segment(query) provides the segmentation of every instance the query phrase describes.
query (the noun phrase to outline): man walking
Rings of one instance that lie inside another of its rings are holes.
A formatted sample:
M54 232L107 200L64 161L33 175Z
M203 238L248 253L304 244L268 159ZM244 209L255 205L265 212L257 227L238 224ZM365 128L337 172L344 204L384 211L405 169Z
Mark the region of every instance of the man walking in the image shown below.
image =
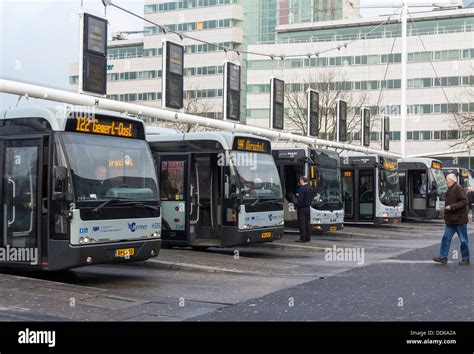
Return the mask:
M467 189L468 207L468 214L470 211L471 215L471 220L474 221L474 194L473 190L471 186L470 185Z
M300 231L300 239L294 242L300 242L302 243L311 241L310 208L314 198L312 188L308 184L308 179L305 175L300 178L300 184L301 186L298 192L298 197L294 207L297 209L298 226Z
M460 185L456 183L457 179L456 174L450 174L445 178L449 188L446 193L444 218L446 225L445 230L440 249L440 256L432 258L434 261L444 264L448 264L448 254L450 247L452 238L456 232L461 242L461 247L462 261L458 263L461 265L469 265L470 263L469 245L467 231L468 216L467 209L468 202L466 194L464 190Z

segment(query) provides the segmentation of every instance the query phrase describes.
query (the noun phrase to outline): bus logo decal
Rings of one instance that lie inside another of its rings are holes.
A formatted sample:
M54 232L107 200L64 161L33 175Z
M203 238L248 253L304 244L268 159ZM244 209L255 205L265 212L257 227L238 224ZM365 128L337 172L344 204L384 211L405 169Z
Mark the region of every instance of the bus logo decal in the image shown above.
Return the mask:
M127 223L128 225L128 227L132 233L141 230L147 230L148 228L148 226L146 225L138 225L135 223Z

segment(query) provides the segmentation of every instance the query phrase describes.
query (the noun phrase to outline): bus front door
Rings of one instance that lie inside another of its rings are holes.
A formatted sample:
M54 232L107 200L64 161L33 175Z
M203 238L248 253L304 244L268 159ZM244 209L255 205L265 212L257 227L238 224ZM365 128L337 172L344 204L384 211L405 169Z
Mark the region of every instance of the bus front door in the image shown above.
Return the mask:
M1 230L0 247L4 249L10 248L10 252L1 252L9 259L1 259L0 262L4 264L36 267L41 265L40 239L41 233L41 206L43 162L42 158L43 144L43 137L26 137L8 138L0 137L0 194L1 198L0 213L0 226Z
M400 194L400 198L402 203L402 215L405 219L407 217L409 209L409 202L410 200L407 186L408 170L400 170L399 173Z
M358 216L360 220L374 220L375 216L375 181L374 170L359 170L358 181L358 204L359 214Z
M218 166L217 154L195 154L195 171L198 194L197 200L196 237L197 239L206 240L206 244L211 244L220 245L220 225L222 225L222 218L220 217L221 209L218 203L221 198L220 175L222 168Z
M342 193L343 197L344 209L345 220L355 220L355 201L354 176L355 172L351 170L342 170Z

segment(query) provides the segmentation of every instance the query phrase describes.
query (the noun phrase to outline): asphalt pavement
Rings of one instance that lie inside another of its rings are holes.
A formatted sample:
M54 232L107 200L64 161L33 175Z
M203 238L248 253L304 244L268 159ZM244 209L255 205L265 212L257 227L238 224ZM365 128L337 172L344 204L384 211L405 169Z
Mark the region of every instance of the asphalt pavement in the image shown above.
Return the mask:
M450 259L449 265L440 265L429 260L438 253L439 245L419 249L361 268L350 270L333 277L315 280L270 294L262 297L224 308L212 313L191 319L195 321L408 321L474 321L474 267L470 266L459 266L457 260ZM452 248L459 250L459 242L454 241Z

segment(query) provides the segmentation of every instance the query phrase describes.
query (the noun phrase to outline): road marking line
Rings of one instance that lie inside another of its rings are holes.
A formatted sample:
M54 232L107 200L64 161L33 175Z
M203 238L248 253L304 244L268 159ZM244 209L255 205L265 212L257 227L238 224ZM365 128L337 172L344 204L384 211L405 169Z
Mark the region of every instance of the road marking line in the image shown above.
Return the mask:
M403 264L436 264L434 261L430 260L393 260L387 259L389 260L382 260L377 263L384 263Z
M191 264L189 263L175 262L160 260L153 260L149 259L148 262L170 266L180 267L184 268L204 270L208 271L217 272L223 272L241 274L247 274L260 275L263 273L250 271L245 271L234 269L216 267L203 265Z
M308 249L314 249L320 251L325 251L327 248L318 247L314 246L309 246L290 244L282 243L272 242L273 245L277 245L285 247L290 247Z

